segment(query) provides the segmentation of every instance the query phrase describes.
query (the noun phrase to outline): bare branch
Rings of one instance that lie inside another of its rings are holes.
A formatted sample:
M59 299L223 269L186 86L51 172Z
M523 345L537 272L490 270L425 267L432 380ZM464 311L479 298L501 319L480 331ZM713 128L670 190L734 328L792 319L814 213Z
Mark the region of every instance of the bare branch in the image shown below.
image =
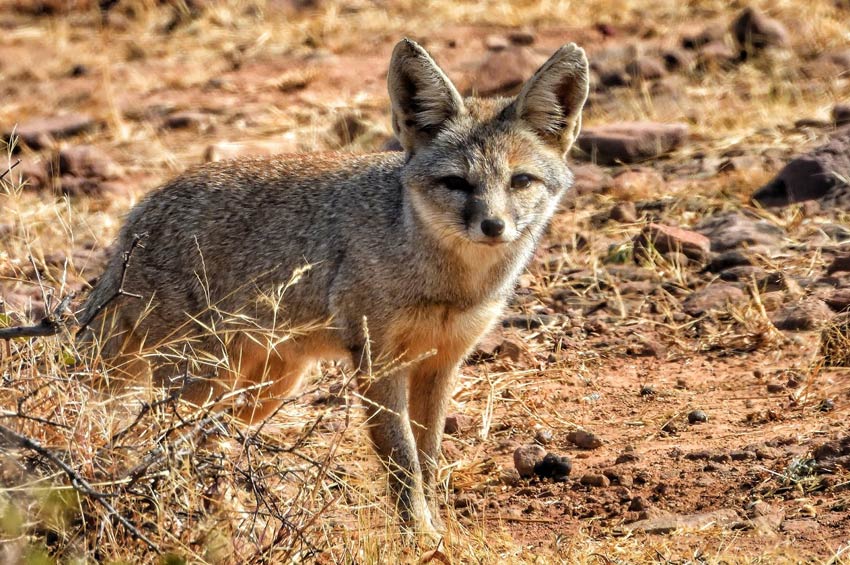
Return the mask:
M108 495L95 490L80 474L50 451L32 439L16 432L0 424L0 438L8 445L33 451L63 471L71 481L71 486L77 491L93 500L104 508L109 515L113 517L125 527L135 538L140 540L156 552L160 553L158 546L125 517L116 510L107 499Z
M18 159L17 161L7 168L8 169L1 174L0 175L0 180L1 180L17 166L21 163L21 159Z
M75 295L73 293L66 296L52 313L45 317L37 324L26 326L15 326L7 328L0 328L0 339L10 340L15 338L28 337L43 337L57 335L66 327L64 314Z

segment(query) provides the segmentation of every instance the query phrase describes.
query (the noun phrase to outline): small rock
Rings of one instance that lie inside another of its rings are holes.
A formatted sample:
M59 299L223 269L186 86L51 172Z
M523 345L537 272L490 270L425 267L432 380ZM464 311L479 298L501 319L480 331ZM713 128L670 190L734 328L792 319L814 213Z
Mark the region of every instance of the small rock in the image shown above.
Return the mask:
M631 452L626 452L619 455L615 461L616 465L632 463L639 461L640 457L636 454Z
M538 68L543 62L542 58L528 47L518 46L511 46L497 51L489 51L486 57L472 74L469 88L464 89L467 94L475 93L479 96L507 96L516 94L521 86Z
M774 47L785 47L789 45L788 32L782 24L751 7L747 7L742 10L732 24L731 29L736 42L743 52L750 54L754 54L767 48Z
M686 140L688 133L687 125L682 123L669 124L652 122L622 122L584 129L578 139L578 146L595 161L604 164L614 164L618 162L633 163L658 157L679 147Z
M785 391L785 385L781 383L769 383L765 386L768 393L776 394L781 393Z
M97 147L89 145L80 145L63 148L59 153L58 161L60 174L84 178L93 178L105 180L117 178L123 175L123 169L105 153Z
M638 220L635 204L632 202L628 201L619 203L612 207L611 211L609 213L609 218L614 221L621 223L634 223Z
M646 499L640 496L636 496L631 500L629 505L628 510L638 512L646 511L650 506Z
M736 450L729 453L731 461L743 461L752 460L756 458L755 452L744 450Z
M65 114L67 115L38 118L19 124L15 131L16 135L31 148L36 150L52 146L54 140L73 136L93 129L97 123L92 117L82 114ZM4 139L8 139L12 132L8 131L3 134Z
M716 40L705 45L699 49L697 57L697 63L699 68L703 70L728 69L734 66L738 61L738 53L733 49L724 41L720 40Z
M543 460L547 453L545 449L536 444L519 446L514 452L514 466L521 477L531 477L534 473L535 466Z
M586 474L581 477L580 482L582 485L589 486L597 488L606 488L610 486L610 479L603 474Z
M447 416L446 416L444 429L444 433L451 435L455 435L469 428L471 424L471 420L468 416L461 414L452 414Z
M520 46L528 46L534 44L536 40L534 33L528 30L516 30L508 33L508 39L512 44Z
M821 400L816 407L816 410L823 412L832 412L835 408L835 403L831 398L826 398Z
M820 528L820 524L814 519L795 519L791 520L786 520L782 522L781 529L783 532L794 535L809 535Z
M554 437L553 432L546 428L540 428L535 434L535 441L544 446L549 444L553 441Z
M696 34L687 35L683 37L681 43L683 48L690 50L696 50L714 41L722 40L727 31L722 24L712 24Z
M581 449L596 449L602 446L603 444L602 440L595 435L594 433L583 430L575 430L568 433L566 439Z
M639 56L626 65L625 70L634 80L656 80L666 75L666 69L663 61L655 57L645 56Z
M832 113L832 118L834 123L839 126L843 125L850 124L850 103L845 104L839 104L834 107Z
M811 330L816 329L830 320L833 315L832 311L825 302L815 299L809 299L788 305L783 308L773 317L772 322L779 330L800 331Z
M534 474L542 478L550 478L558 482L565 481L568 477L572 468L571 462L568 457L555 455L556 454L549 453L540 461L534 466L533 470Z
M707 260L710 253L711 243L709 239L699 233L667 225L652 223L643 229L639 235L633 240L636 258L640 255L651 256L652 249L662 254L670 252L681 252L691 259L702 262Z
M689 413L687 417L690 425L705 423L709 420L705 412L701 410L694 410Z
M722 309L731 304L733 305L745 303L747 299L746 295L739 287L729 283L721 282L717 282L692 293L682 304L683 311L689 315L694 317L698 317L709 312Z
M165 120L163 126L169 129L184 129L188 128L201 129L209 125L210 119L208 115L204 113L195 111L181 111L170 114Z
M850 288L841 288L843 289L838 289L830 296L825 300L826 304L835 312L842 312L850 310Z
M831 275L838 272L850 272L850 253L841 253L836 255L830 264L827 269L827 275Z
M744 252L738 249L731 249L733 250L723 252L713 256L711 260L705 268L707 272L718 273L733 268L741 266L754 266L752 254Z
M673 72L687 71L692 68L695 60L694 56L690 52L677 49L668 49L661 54L668 71Z

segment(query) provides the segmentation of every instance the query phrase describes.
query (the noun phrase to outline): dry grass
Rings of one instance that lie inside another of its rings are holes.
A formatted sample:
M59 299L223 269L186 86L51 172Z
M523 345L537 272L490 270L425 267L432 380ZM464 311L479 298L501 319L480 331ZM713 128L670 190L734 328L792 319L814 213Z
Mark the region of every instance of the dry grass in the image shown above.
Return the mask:
M8 563L276 563L280 562L363 563L413 562L438 549L431 562L472 563L794 562L804 558L785 546L767 548L731 531L690 532L671 537L617 536L594 520L574 520L568 534L552 533L558 524L535 513L506 513L487 505L512 488L502 481L508 469L492 455L501 439L515 437L498 425L509 420L524 433L542 427L565 431L597 422L599 412L631 442L658 436L665 421L683 406L653 412L629 397L626 412L611 414L595 404L615 394L607 378L629 351L653 335L665 345L664 360L686 359L711 351L733 356L757 350L778 359L790 343L775 329L758 288L747 303L701 319L681 319L677 306L694 281L695 271L660 255L640 266L647 275L666 284L662 296L629 295L612 268L632 261L629 243L648 217L632 225L599 224L593 217L616 201L672 198L666 216L687 227L708 211L745 208L749 193L773 174L771 170L738 171L702 179L674 172L700 154L716 156L731 148L791 150L817 141L821 135L789 127L799 117L826 118L833 101L850 96L849 79L804 81L798 69L806 59L847 44L846 14L826 0L807 5L802 19L800 1L751 2L791 26L794 48L789 58L769 66L757 61L726 70L687 74L675 91L657 94L642 86L620 90L614 104L593 106L585 123L643 119L689 122L693 141L663 164L665 170L617 184L610 193L585 198L556 217L541 255L525 276L513 313L536 316L559 299L570 313L556 324L511 334L521 348L520 362L499 361L466 368L454 398L455 408L474 419L474 432L457 440L464 455L444 461L447 534L439 549L404 546L384 501L382 474L368 447L357 394L345 386L347 369L329 365L286 405L284 413L259 429L238 426L225 414L191 411L161 391L140 387L110 398L86 386L66 337L0 344L0 424L32 438L91 484L96 493L86 492L52 461L30 449L6 449L0 465L0 553ZM103 126L78 140L104 146L127 170L133 188L111 199L50 198L22 187L19 168L0 181L0 278L23 301L5 306L0 326L32 316L31 303L51 305L99 273L75 249L103 250L113 239L123 213L161 180L199 160L209 139L286 139L302 150L376 150L389 132L383 87L348 80L336 91L312 89L323 77L302 55L367 57L401 36L436 37L434 49L450 57L441 40L456 35L461 42L471 29L529 28L566 39L598 23L635 27L663 46L699 21L729 21L728 3L631 0L623 2L520 1L516 2L324 2L307 14L287 14L250 0L220 2L163 34L174 13L149 0L126 1L115 17L119 25L99 26L94 10L24 21L0 40L0 121L3 126L45 113L45 106L90 112ZM160 105L169 110L208 105L216 128L211 136L165 131L155 119L136 119ZM598 301L608 304L616 339L592 349L581 344L595 332L582 311ZM790 210L782 217L756 211L802 242L825 221ZM806 274L824 266L815 254L764 260L791 273ZM119 523L101 501L106 501L155 544L161 556ZM67 79L68 68L84 64L94 88L82 89ZM469 491L483 496L481 508L453 508L455 498ZM846 560L846 550L825 543L812 551ZM637 369L641 383L656 378ZM847 224L846 214L828 220ZM835 396L847 388L839 378ZM2 12L14 22L24 16Z

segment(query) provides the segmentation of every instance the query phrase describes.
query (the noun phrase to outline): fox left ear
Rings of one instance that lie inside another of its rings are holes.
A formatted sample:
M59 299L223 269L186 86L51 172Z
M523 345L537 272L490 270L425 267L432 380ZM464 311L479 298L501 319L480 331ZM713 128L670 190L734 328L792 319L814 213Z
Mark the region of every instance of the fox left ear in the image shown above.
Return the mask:
M513 104L516 117L525 121L542 137L554 145L565 155L578 136L581 126L581 112L588 96L589 82L589 72L588 63L584 50L573 43L561 47L525 84Z

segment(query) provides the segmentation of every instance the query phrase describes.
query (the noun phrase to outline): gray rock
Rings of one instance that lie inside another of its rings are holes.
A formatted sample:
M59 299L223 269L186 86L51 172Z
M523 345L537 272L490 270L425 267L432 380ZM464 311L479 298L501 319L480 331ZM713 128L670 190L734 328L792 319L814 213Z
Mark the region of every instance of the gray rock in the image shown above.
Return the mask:
M799 331L804 330L811 330L819 328L831 319L833 315L832 311L826 303L821 300L813 299L809 299L787 305L776 314L772 320L774 325L781 330Z
M697 317L711 311L725 308L728 304L741 304L747 301L747 297L743 290L737 286L729 283L720 282L715 283L696 291L689 295L682 305L684 312L692 316Z
M711 250L715 252L723 252L738 248L759 247L771 248L781 244L785 234L783 229L765 220L752 219L737 212L727 212L708 217L694 227L695 231L707 237L711 242Z
M847 181L850 177L850 127L837 131L829 142L792 160L769 182L757 190L752 197L753 201L767 207L779 207L798 202L822 199L827 209L829 204L837 204L845 208L850 208L850 185Z

